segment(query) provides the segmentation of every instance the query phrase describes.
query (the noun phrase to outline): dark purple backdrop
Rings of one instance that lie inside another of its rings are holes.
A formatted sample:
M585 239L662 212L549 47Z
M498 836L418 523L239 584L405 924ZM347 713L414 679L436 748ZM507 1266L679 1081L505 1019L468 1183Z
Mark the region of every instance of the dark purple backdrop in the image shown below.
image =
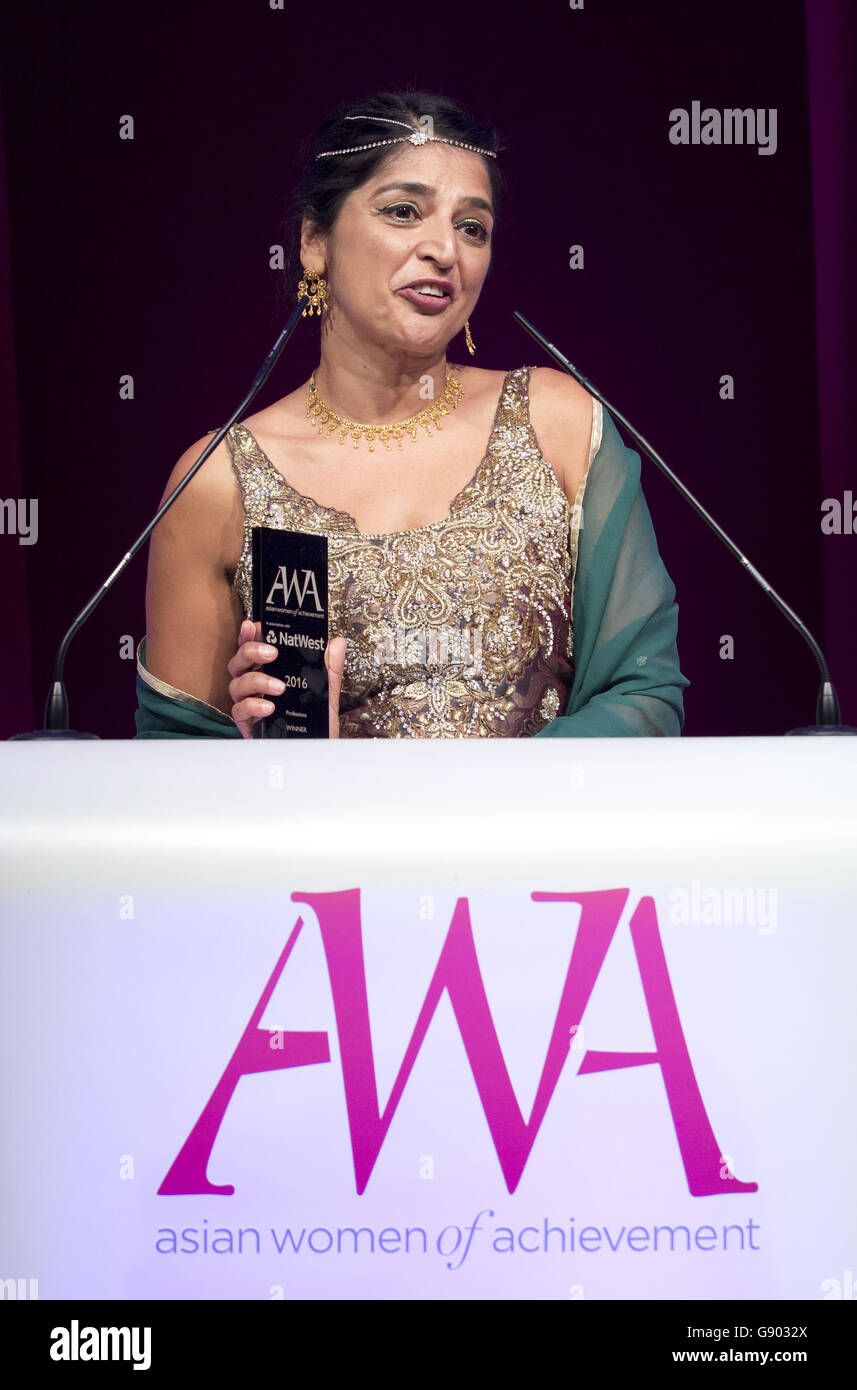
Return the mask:
M482 367L549 363L510 318L520 308L634 421L826 645L846 718L857 724L857 662L849 624L857 589L857 535L821 535L821 500L856 488L855 425L854 129L855 11L849 0L587 1L580 11L559 0L505 8L341 4L272 10L267 0L232 3L47 3L7 20L2 96L9 250L0 245L0 374L15 405L4 413L2 496L39 499L39 543L0 534L4 611L2 736L40 723L56 645L67 625L152 514L176 457L194 440L227 419L285 318L267 258L293 178L293 146L338 101L407 82L453 95L501 127L510 190L491 274L471 323ZM642 478L665 562L678 588L688 735L775 734L812 719L817 683L814 662L797 635L645 459ZM111 738L133 735L135 663L119 656L123 637L144 634L145 550L75 640L66 668L73 724ZM667 138L671 108L777 108L777 153L736 146L673 146ZM315 333L303 330L289 348L254 409L290 390L315 364ZM117 381L130 372L136 400L120 402ZM719 378L735 376L736 400L719 400ZM585 270L568 269L568 247L581 243ZM118 139L119 118L134 115L135 140ZM721 635L735 637L735 660L720 659Z

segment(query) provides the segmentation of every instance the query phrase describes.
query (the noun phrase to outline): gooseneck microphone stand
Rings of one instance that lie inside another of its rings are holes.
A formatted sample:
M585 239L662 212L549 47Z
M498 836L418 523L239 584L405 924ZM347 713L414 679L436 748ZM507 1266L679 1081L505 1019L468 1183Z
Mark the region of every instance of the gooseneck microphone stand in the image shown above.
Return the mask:
M243 415L267 379L297 325L309 297L302 295L284 327L254 378L249 390L228 420L208 444L182 480L173 490L106 580L76 617L63 638L57 653L54 668L54 676L45 707L45 728L30 733L14 735L10 741L37 739L98 739L98 735L69 730L69 714L67 694L63 681L64 663L71 641L142 546L160 521L236 421Z
M513 311L513 317L540 345L562 369L572 376L607 408L614 419L618 420L642 450L655 464L758 584L809 645L818 665L821 682L817 699L816 724L788 731L791 735L857 735L857 728L841 724L840 706L824 654L807 627L751 563L705 508L632 425L552 343L547 340L519 311Z

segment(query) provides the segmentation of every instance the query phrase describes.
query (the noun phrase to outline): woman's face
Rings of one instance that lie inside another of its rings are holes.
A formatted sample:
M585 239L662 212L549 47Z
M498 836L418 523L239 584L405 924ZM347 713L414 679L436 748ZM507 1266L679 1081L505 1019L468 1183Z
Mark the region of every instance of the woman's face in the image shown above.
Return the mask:
M311 226L304 224L302 263L327 277L332 310L328 328L358 343L373 343L395 352L430 357L442 351L474 309L490 264L493 218L490 182L482 157L437 141L420 146L403 145L362 185L347 196L331 234L313 239ZM434 294L421 292L413 286L434 284Z

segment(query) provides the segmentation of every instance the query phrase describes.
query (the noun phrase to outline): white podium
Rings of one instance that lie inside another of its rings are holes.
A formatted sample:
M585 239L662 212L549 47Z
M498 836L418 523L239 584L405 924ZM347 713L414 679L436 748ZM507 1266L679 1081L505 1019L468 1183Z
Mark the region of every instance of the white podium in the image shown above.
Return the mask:
M851 739L348 741L304 745L204 740L5 744L0 751L5 796L2 817L3 1236L0 1245L5 1296L69 1299L500 1299L853 1298L857 1292L857 1205L854 1201L857 919L857 744Z

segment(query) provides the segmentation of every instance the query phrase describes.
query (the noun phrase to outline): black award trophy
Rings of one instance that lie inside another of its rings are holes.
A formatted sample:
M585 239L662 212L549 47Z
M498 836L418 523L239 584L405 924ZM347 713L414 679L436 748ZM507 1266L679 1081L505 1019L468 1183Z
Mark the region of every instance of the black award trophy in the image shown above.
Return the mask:
M264 666L266 673L284 681L286 688L282 694L265 696L275 704L274 712L254 725L254 738L329 738L328 675L323 659L328 640L328 537L256 526L252 528L253 603L254 621L261 622L261 640L277 648L279 657Z

